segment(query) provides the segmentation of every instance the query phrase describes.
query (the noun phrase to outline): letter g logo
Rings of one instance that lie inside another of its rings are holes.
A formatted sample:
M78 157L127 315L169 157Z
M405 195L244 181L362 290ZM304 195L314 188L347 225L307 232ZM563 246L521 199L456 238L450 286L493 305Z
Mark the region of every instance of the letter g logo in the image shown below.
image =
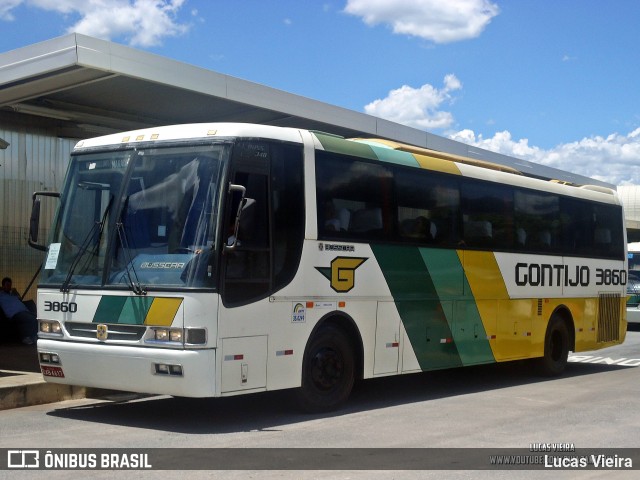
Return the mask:
M367 260L367 258L357 257L336 257L331 262L331 267L314 267L329 280L332 289L339 293L346 293L353 289L355 285L355 270Z

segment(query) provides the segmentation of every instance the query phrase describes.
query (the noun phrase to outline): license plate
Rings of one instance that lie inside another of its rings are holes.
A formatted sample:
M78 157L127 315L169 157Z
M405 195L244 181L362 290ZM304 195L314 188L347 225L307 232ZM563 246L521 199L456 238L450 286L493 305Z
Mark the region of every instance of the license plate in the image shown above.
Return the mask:
M42 375L51 377L64 378L65 376L61 367L57 366L53 366L41 365L40 368L41 366Z

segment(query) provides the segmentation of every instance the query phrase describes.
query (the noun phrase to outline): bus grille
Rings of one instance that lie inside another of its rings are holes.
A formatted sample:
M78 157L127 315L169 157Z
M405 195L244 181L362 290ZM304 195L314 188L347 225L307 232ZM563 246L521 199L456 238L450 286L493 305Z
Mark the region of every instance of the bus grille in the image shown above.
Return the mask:
M147 328L143 325L108 324L108 340L124 341L139 341L143 336ZM97 339L97 324L91 323L65 322L65 326L67 331L71 337L88 338Z
M618 294L600 294L599 299L598 324L597 335L597 342L609 342L619 339L619 332L621 313L621 296Z

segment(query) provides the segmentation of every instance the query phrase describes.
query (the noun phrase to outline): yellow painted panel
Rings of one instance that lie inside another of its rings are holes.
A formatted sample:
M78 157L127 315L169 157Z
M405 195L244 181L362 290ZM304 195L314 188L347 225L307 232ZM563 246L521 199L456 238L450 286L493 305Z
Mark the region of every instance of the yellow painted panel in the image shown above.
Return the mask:
M182 298L169 298L155 297L145 320L145 325L166 326L171 326L177 312L183 300Z
M486 252L466 251L458 250L458 255L463 266L467 280L475 300L486 299L501 300L509 298L506 286L503 279L494 254L491 252Z
M415 157L421 168L427 169L435 171L458 175L462 174L456 164L450 161L440 159L431 157L424 155L414 153L413 156Z
M519 299L517 300L505 300L498 302L497 337L495 343L494 354L497 361L528 358L532 356L532 319L536 313L537 301L530 299Z

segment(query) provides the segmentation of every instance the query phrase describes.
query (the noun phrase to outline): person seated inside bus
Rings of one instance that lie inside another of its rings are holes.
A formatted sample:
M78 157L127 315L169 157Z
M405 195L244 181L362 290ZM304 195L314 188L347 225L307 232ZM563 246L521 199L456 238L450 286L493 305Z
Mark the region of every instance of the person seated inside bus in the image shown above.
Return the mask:
M22 343L28 345L33 345L37 338L37 332L38 324L36 314L30 311L22 301L18 293L12 286L12 279L6 276L2 281L2 289L0 292L0 307L5 317L7 322L16 326L19 332Z
M401 236L408 238L415 239L422 242L431 243L436 239L437 229L435 223L431 222L427 217L421 215L413 219L404 220L401 224Z
M372 208L364 208L354 212L350 224L349 231L359 233L369 233L382 231L383 227L382 211L381 208L374 207Z
M481 247L490 245L493 239L493 230L491 222L484 220L471 220L465 219L463 226L464 230L464 242L467 246L474 247Z
M337 209L331 199L324 204L324 230L330 232L337 232L350 230L349 229L351 213L348 209L344 208Z
M542 250L547 252L551 248L552 242L552 233L548 230L542 230L533 234L533 238L530 246L533 248Z

